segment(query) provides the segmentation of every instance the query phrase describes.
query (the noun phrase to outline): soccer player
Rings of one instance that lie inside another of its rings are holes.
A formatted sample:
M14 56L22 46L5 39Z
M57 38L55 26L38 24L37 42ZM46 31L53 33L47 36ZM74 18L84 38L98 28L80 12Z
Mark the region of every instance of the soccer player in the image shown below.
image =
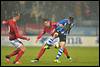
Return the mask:
M1 24L5 24L8 25L10 29L9 34L9 39L11 44L17 48L17 49L10 54L8 55L6 55L6 59L7 63L11 63L10 60L11 57L16 55L16 57L13 63L14 64L20 64L19 59L21 58L25 51L25 48L22 42L18 40L18 38L29 41L31 39L26 37L25 37L19 34L18 27L16 23L18 22L16 21L20 19L20 15L18 13L18 15L9 20L1 22L3 23Z
M52 22L49 20L48 19L44 19L43 22L44 27L42 33L41 31L37 38L35 43L37 43L44 34L47 33L51 35L51 37L47 39L47 40L42 46L36 58L32 60L31 61L31 62L35 62L39 61L39 60L42 56L44 54L45 50L50 48L53 44L58 44L59 40L60 39L55 36L57 35L54 35L57 22Z
M42 56L44 53L46 49L48 49L53 45L59 45L59 41L58 32L57 34L55 30L56 28L58 23L56 22L52 22L48 20L44 20L44 27L45 25L43 32L38 35L36 42L46 33L50 34L52 37L49 38L46 42L47 43L43 43L45 44L41 47L41 49L38 54L36 58L31 61L31 62L35 62L39 61L39 60ZM66 48L64 48L64 54L68 56L68 53Z
M66 54L66 57L69 58L67 59L71 61L72 58L68 55L67 54L69 52L66 52L68 50L65 49L66 39L66 35L68 35L69 34L71 29L73 26L73 17L69 17L68 19L64 19L58 22L59 23L56 29L57 34L58 32L58 36L60 39L60 47L58 51L58 53L56 57L56 61L55 59L54 62L59 63L60 63L62 62L58 60L59 58L62 54L64 51Z

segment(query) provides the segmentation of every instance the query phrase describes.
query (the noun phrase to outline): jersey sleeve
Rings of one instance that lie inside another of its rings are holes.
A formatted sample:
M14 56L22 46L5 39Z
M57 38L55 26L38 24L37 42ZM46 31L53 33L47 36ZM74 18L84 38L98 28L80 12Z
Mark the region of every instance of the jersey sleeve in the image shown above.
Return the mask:
M58 22L59 24L63 24L64 25L68 23L68 19L64 19Z
M40 32L37 38L38 41L45 33L45 27L42 32Z

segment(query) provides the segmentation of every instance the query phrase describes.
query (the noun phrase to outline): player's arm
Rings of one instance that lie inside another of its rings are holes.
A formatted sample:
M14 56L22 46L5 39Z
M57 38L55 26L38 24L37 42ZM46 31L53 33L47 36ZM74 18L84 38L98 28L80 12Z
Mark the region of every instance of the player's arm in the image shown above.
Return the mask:
M67 21L68 23L68 20L66 19L64 19L58 22L58 26L62 27L63 28Z
M64 26L65 22L61 22L64 20L61 21L56 24L57 28L64 28Z
M55 38L58 37L58 32L54 32L53 36L51 37Z
M66 29L66 30L68 33L69 35L70 31L74 25L72 22L71 24L67 24L64 29Z
M9 22L7 20L3 20L2 23L3 24L7 24Z
M17 38L23 39L24 40L28 40L29 42L30 38L25 37L19 34L16 24L12 24L12 26L15 32Z
M37 38L35 42L36 44L40 38L45 34L45 30L44 30L41 32L40 33Z

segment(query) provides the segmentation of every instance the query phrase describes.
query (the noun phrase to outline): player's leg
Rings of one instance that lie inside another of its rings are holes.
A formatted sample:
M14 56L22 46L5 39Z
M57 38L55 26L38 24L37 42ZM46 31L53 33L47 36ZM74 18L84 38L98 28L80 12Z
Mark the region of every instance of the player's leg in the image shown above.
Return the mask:
M41 48L37 56L38 57L30 61L32 62L36 62L39 61L39 60L42 56L44 54L45 50L50 48L52 46L52 42L53 42L52 38L49 38L46 42Z
M59 42L60 45L60 49L59 47L58 53L56 57L56 60L53 61L59 63L61 62L59 61L58 60L62 54L63 53L66 41L66 35L61 34L59 33L60 44Z
M17 55L15 54L19 54L17 53L21 50L20 49L16 49L16 50L11 53L12 54L6 55L6 59L7 63L11 63L10 60L11 57Z
M21 50L19 48L15 50L10 54L5 56L11 58L13 56L17 54L19 54L17 53Z
M5 56L6 58L7 63L11 63L10 60L11 57L17 55L15 54L19 54L17 53L21 50L18 48L15 50L10 54ZM9 42L15 46L16 40L12 40Z
M64 49L65 42L60 42L60 47L58 51L58 53L56 57L56 61L55 59L54 62L61 63L59 60L58 62L58 60L62 54Z
M57 37L54 41L56 42L54 43L55 45L54 44L55 48L60 48L59 39L59 37ZM66 57L69 59L71 58L68 53L68 51L66 47L64 45L63 51ZM65 43L65 38L64 41ZM64 37L65 37L65 36L64 35Z
M17 61L19 64L19 59L21 58L25 51L25 47L22 45L20 48L20 50L17 55L14 62L12 63L17 64Z
M66 47L64 47L64 51L63 49L64 55L68 58L70 58L68 51ZM54 47L58 49L59 48L60 48L59 42L58 42L54 44Z
M66 40L66 35L61 34L59 35L60 41L60 47L57 55L56 58L55 62L58 62L58 60L62 54L63 51L66 56L67 56L68 60L71 60L71 58L68 53L67 49L65 48Z
M65 55L68 59L70 62L72 59L68 53L68 51L66 47L64 47L64 51L63 51Z
M51 47L47 45L49 44L46 44L42 46L37 56L38 57L32 60L31 61L31 62L35 62L39 61L39 60L43 55L45 51L45 50L50 48Z
M35 62L39 61L40 57L41 58L45 51L46 50L45 45L45 43L41 48L38 54L37 53L37 57L35 59L31 60L31 62Z
M59 48L60 47L59 42L59 37L58 37L54 39L53 44L55 48Z
M13 63L15 64L19 63L19 59L21 58L25 51L25 48L22 42L18 40L14 40L16 41L12 41L12 44L19 50Z
M68 53L68 51L66 47L65 46L63 51L66 57L69 59L70 57ZM60 46L58 41L57 44L56 42L54 46L56 46L54 47L58 49Z
M37 56L37 59L40 59L44 53L46 49L45 46L46 44L42 46Z

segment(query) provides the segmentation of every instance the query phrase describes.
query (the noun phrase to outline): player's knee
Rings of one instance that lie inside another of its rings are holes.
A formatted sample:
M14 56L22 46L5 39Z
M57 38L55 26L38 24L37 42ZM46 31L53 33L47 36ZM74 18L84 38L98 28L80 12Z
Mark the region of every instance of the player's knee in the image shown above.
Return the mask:
M56 33L58 32L54 33L53 37L55 38L58 37L58 33Z
M22 45L20 49L24 52L25 52L26 48L23 46Z
M43 47L41 48L43 48L47 45L45 44L41 46Z
M49 45L45 45L44 48L46 49L50 49L50 46Z
M65 47L65 42L60 42L60 47L63 48Z
M22 51L25 52L26 48L22 48Z

